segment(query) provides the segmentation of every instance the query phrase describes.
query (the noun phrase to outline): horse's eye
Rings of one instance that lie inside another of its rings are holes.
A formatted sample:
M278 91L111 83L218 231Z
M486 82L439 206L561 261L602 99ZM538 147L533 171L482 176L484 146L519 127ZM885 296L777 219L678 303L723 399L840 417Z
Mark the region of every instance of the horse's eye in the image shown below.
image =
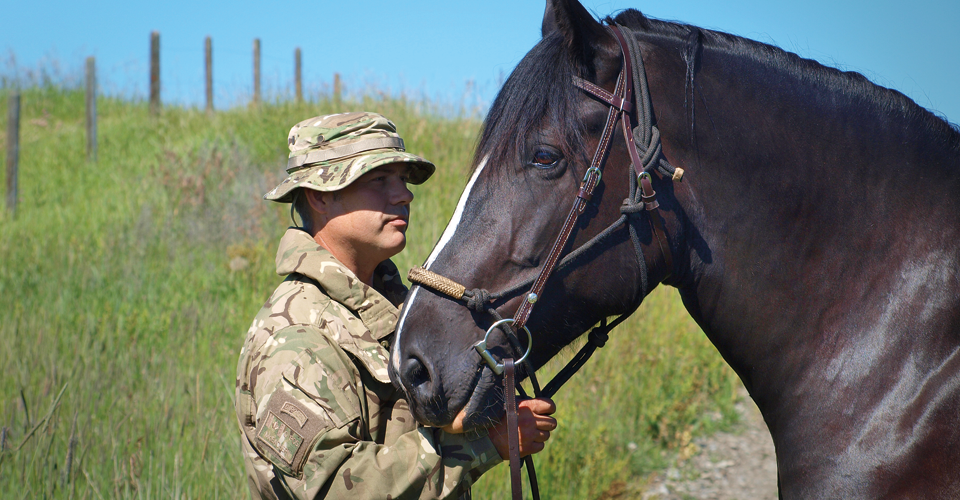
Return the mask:
M531 164L538 168L549 168L554 166L561 159L560 155L553 151L545 149L538 149L533 155Z

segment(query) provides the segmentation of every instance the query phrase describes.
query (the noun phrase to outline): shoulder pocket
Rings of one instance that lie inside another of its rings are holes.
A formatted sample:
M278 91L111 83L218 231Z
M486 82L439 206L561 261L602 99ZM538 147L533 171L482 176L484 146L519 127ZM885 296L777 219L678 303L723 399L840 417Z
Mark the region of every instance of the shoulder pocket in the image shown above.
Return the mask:
M257 422L255 446L261 455L286 475L299 477L310 452L320 435L326 431L336 426L324 409L316 405L308 405L297 399L281 387L270 395L262 415Z

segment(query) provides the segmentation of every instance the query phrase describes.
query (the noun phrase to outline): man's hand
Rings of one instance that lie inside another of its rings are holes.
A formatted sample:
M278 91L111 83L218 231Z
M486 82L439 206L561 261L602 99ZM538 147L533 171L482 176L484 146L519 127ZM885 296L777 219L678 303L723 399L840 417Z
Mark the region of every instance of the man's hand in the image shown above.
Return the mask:
M521 400L518 404L518 420L520 448L520 456L524 457L542 451L545 443L550 437L550 432L557 428L557 420L549 416L556 411L556 405L552 400L543 398ZM507 425L505 417L497 425L489 429L488 433L500 456L506 461L509 457L509 449Z

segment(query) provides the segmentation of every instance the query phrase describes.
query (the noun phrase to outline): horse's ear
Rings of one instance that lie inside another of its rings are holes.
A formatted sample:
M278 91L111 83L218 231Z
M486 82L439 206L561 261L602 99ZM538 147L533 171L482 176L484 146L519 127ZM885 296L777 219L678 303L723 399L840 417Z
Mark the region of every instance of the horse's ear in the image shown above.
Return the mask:
M542 37L545 38L557 29L557 25L554 13L553 5L554 1L547 0L541 29Z
M590 65L594 59L596 47L600 45L600 41L609 36L602 24L595 19L578 0L547 0L542 25L542 36L546 37L556 31L561 32L574 59Z

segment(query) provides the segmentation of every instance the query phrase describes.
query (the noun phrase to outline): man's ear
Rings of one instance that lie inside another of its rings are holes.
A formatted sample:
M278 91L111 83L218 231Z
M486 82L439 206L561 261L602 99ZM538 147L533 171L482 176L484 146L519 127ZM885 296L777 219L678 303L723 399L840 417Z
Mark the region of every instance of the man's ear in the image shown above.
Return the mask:
M329 198L326 193L310 189L304 189L304 194L311 208L316 212L322 215L328 214L329 209L328 205L329 201Z

